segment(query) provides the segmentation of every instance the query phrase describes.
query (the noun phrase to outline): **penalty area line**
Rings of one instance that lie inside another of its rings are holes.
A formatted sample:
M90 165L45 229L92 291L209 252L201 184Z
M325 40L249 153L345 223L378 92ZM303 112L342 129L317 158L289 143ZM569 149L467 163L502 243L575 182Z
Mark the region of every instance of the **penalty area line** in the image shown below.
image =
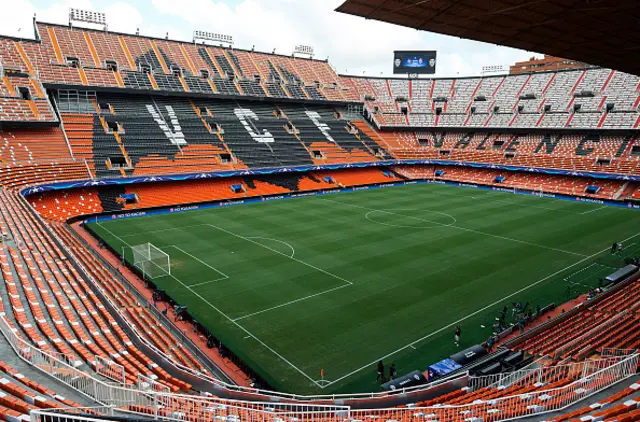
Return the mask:
M323 386L303 371L264 342L241 325L233 320L233 319L191 288L173 275L168 275L182 285L186 289L190 291L194 295L242 331L249 337L252 338L284 362L318 387L323 388ZM127 246L132 247L128 243L105 227L99 223L97 224Z

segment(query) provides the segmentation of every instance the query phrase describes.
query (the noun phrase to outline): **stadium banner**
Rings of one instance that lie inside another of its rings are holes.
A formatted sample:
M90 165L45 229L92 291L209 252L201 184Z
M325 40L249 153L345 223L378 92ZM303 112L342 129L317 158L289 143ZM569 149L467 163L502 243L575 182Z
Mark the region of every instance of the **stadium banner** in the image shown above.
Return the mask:
M420 51L394 51L394 57L393 74L413 74L417 75L422 74L426 74L430 75L435 74L437 62L437 52L432 50L424 50Z
M391 187L424 184L437 184L517 194L591 203L601 205L621 207L640 210L640 204L634 204L566 195L519 189L512 189L449 181L427 180L412 180L406 181L342 188L287 194L279 194L274 196L249 198L237 200L228 200L181 206L173 206L150 209L145 211L110 213L81 219L85 224L155 215L169 214L248 204L279 200L345 193Z
M534 174L557 175L579 177L585 177L595 179L620 180L634 182L640 182L640 175L629 175L581 171L558 170L515 166L485 164L443 160L387 160L383 161L313 166L301 166L295 167L224 171L180 174L172 175L120 178L109 178L97 180L86 180L71 182L60 182L24 188L20 191L23 196L49 191L88 187L92 187L116 185L120 186L132 184L211 179L260 175L267 175L343 169L375 167L384 167L404 165L426 165L449 166L510 171L519 171Z

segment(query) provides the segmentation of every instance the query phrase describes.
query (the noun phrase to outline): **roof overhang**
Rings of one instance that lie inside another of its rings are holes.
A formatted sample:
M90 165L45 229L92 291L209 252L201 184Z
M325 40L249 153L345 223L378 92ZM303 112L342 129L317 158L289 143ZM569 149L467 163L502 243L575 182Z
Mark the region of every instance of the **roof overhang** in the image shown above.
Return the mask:
M387 0L347 0L336 10L340 12L408 27L469 39L517 48L585 62L635 74L640 74L640 33L637 29L640 24L640 4L637 0Z

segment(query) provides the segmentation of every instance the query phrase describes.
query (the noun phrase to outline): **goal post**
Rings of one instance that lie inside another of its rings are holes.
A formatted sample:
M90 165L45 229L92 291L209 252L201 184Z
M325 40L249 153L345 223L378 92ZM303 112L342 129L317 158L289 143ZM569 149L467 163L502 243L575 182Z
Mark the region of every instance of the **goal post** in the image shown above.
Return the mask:
M164 276L171 275L171 264L169 255L150 243L145 243L139 245L131 246L132 254L132 264L142 272L144 277L151 279L159 278Z

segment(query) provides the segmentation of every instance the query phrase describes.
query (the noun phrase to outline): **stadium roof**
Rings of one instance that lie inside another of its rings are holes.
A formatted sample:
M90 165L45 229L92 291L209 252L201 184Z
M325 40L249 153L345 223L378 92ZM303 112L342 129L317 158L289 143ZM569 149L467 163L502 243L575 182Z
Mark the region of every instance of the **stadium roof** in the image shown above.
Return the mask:
M640 31L636 30L640 22L640 10L637 0L346 0L336 11L418 29L558 56L640 75Z

